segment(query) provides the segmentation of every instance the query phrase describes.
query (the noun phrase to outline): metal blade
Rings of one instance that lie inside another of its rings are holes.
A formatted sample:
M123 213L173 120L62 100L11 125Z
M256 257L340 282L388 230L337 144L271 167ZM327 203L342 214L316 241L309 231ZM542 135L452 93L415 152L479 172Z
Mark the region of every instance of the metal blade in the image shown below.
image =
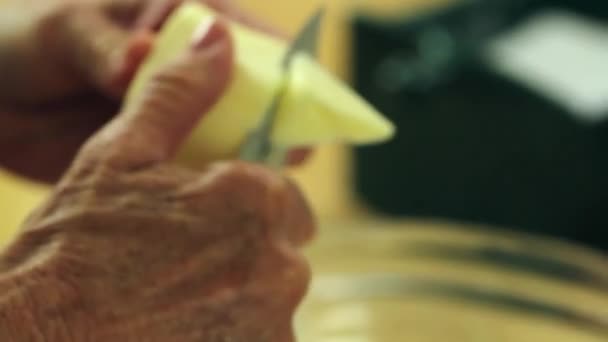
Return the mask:
M299 53L306 53L315 58L317 57L318 51L318 42L321 25L325 12L325 7L320 7L309 19L296 37L287 51L283 61L283 68L287 70L290 66L293 59Z
M264 161L274 164L280 164L286 151L273 146L270 139L281 101L290 76L290 66L295 57L299 53L307 53L316 59L318 48L318 41L321 25L325 10L322 6L307 22L288 49L283 59L282 66L284 70L283 80L279 88L277 93L263 116L259 125L246 139L240 151L240 158L247 161L256 162Z

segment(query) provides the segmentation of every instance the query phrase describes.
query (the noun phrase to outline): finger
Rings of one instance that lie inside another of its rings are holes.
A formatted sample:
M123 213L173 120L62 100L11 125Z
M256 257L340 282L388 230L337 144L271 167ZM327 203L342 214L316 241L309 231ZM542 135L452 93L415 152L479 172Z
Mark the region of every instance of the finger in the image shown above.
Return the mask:
M293 247L301 247L313 238L315 231L315 223L313 214L304 196L295 184L273 171L263 166L239 161L213 163L198 181L187 184L181 188L172 196L172 200L189 202L194 208L197 213L205 213L210 218L219 215L219 222L225 213L225 209L228 205L234 217L246 217L248 213L255 215L256 220L269 230L263 236L270 238L274 241L282 241ZM240 229L237 224L236 230Z
M162 25L173 11L184 1L182 0L150 0L148 4L135 21L134 27L137 29L151 30L155 31L159 30Z
M102 9L106 12L108 16L112 18L124 26L124 27L131 28L134 21L152 0L105 0L101 3Z
M109 72L112 76L108 84L107 92L117 98L121 98L126 92L138 69L150 52L153 46L154 37L148 32L142 31L133 35L125 48L124 52L118 57L114 64L113 69Z
M123 113L119 115L84 147L79 158L79 163L86 168L91 163L101 163L112 168L125 171L141 168L171 159L180 145L197 123L203 114L214 105L229 82L231 74L232 58L232 42L225 26L216 21L202 26L190 52L177 62L158 73L144 90L142 97Z
M313 152L314 151L310 148L299 148L301 149L297 149L290 151L287 157L287 165L292 166L298 166L304 164L311 156Z
M126 80L145 56L152 46L153 38L151 34L145 32L131 33L113 21L102 11L92 8L79 8L66 15L60 27L60 42L62 51L67 51L68 63L89 82L108 95L119 96L126 86Z

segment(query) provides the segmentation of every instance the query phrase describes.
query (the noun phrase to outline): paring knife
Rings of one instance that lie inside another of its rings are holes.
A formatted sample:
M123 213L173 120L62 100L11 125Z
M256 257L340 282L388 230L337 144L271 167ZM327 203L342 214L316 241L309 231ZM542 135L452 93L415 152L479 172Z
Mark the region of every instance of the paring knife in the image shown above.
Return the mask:
M281 167L285 163L287 151L279 146L273 145L271 140L271 136L275 121L279 110L279 106L283 98L290 77L291 67L294 59L300 53L304 53L309 55L316 60L318 56L318 44L321 26L325 11L324 7L321 7L311 16L287 50L282 62L283 76L279 87L276 94L264 114L259 125L247 136L240 150L240 159L251 162L263 163L275 167Z

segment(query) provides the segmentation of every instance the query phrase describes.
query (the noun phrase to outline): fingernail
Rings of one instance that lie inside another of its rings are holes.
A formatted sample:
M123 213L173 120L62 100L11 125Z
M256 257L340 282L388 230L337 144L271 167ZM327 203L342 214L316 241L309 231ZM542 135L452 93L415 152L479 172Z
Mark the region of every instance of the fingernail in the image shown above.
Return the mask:
M198 50L206 48L212 46L223 38L223 33L217 20L213 18L208 18L203 21L196 30L193 36L192 44L192 48Z

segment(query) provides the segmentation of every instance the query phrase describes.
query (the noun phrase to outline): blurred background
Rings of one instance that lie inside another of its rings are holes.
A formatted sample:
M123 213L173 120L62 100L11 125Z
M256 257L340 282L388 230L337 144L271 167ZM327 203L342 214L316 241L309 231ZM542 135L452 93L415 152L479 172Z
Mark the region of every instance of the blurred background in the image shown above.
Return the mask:
M434 218L495 225L510 229L566 238L604 250L608 249L608 200L607 163L605 156L608 151L608 25L608 3L600 0L475 0L453 1L422 0L326 1L330 15L324 31L323 62L343 79L352 83L363 96L399 126L398 138L388 144L351 150L334 147L323 149L307 168L294 173L304 186L320 215L334 217L361 213L361 205L379 214L400 217ZM243 0L244 5L272 20L292 33L320 1L283 2Z
M294 33L321 2L328 7L321 50L323 63L398 125L398 137L387 144L357 148L323 146L307 166L289 172L303 188L320 219L321 229L317 242L307 252L317 276L298 320L298 332L303 342L424 341L608 341L608 97L608 2L601 0L240 0L243 6L289 33ZM4 173L0 174L0 242L7 241L27 213L44 197L47 189Z

